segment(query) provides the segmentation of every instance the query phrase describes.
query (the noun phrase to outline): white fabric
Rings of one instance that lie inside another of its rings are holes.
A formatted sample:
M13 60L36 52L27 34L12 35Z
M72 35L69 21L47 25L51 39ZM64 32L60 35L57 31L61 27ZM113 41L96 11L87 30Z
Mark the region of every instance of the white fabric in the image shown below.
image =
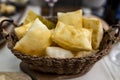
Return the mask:
M0 49L0 72L4 71L7 72L20 72L21 70L20 71L19 66L20 60L15 57L7 47L6 45L4 46Z
M111 59L115 53L118 53L119 55L120 51L120 42L116 44L111 51L109 55L105 58L104 59L105 63L108 68L110 73L111 73L111 77L112 76L114 80L120 80L120 65L116 65L116 62L112 61ZM120 63L120 60L119 61ZM117 62L118 62L118 61L117 60Z

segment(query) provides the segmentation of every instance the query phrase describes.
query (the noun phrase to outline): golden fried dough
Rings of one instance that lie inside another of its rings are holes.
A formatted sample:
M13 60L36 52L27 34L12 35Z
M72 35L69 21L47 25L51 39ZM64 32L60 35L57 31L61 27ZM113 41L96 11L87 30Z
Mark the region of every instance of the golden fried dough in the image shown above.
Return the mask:
M92 43L93 49L98 49L103 36L103 29L102 24L100 20L96 18L87 18L83 17L83 27L89 29L93 29L92 38Z
M92 30L87 29L83 28L82 28L78 30L73 27L74 26L68 25L67 25L59 21L58 22L54 31L53 35L52 36L52 40L60 46L66 49L72 50L72 51L87 50L92 50L91 41L92 34Z
M18 39L21 39L25 34L32 25L33 23L33 21L29 23L21 26L14 29L15 31L16 36L17 34Z
M68 50L58 47L47 47L46 50L46 55L50 57L57 58L72 58L73 56L72 52Z
M24 54L34 56L40 56L44 55L43 51L44 51L46 47L50 46L51 42L50 36L51 38L51 33L49 29L48 31L48 28L37 18L32 25L32 26L24 36L24 37L17 42L14 48L14 49L23 53Z
M64 23L65 24L71 25L75 27L76 29L80 29L82 26L82 10L78 10L76 11L64 13L60 13L59 11L58 16L58 21L60 21Z

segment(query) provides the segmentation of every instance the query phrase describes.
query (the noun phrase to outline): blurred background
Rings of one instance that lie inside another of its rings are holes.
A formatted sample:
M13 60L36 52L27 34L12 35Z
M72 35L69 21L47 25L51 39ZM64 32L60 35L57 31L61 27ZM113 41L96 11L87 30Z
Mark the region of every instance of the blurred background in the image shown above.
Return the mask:
M50 12L50 9L52 11L53 9L53 12L50 13L53 13L53 16L56 16L57 14L57 12L65 12L72 11L80 9L83 9L83 14L88 15L94 15L99 17L103 19L110 25L111 25L115 24L120 23L120 0L0 0L0 16L8 16L6 17L12 16L18 13L23 12L25 11L26 7L31 6L36 6L40 8L40 15L44 16L48 16ZM56 4L53 4L54 3ZM53 8L50 8L51 7ZM5 9L6 8L8 9Z

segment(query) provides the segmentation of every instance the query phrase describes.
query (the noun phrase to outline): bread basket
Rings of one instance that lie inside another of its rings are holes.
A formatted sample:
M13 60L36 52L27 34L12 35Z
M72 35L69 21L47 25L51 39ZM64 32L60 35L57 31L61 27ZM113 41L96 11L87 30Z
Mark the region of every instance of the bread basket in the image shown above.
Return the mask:
M99 51L95 54L85 57L79 58L66 58L62 59L58 58L39 57L27 56L29 55L22 54L18 51L13 50L13 48L18 40L14 32L15 31L12 31L8 34L5 35L5 39L6 38L8 43L8 47L15 56L20 59L25 63L32 69L38 71L46 73L65 74L77 74L82 75L88 72L94 64L106 55L109 54L110 51L113 45L120 40L120 25L115 25L117 26L111 26L108 31L106 31L104 32L104 36L99 48ZM2 24L5 20L1 22L0 27L2 26ZM3 35L4 34L4 30L2 28L0 30L3 31Z

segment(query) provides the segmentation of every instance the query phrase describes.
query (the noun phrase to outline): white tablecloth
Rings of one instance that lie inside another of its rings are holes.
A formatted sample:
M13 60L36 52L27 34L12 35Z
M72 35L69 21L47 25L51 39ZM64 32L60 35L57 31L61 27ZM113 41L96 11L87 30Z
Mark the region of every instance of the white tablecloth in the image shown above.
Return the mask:
M16 58L12 53L11 55L11 52L7 47L6 45L4 46L0 49L0 71L13 72L20 72L21 70L20 71L19 66L20 60Z

